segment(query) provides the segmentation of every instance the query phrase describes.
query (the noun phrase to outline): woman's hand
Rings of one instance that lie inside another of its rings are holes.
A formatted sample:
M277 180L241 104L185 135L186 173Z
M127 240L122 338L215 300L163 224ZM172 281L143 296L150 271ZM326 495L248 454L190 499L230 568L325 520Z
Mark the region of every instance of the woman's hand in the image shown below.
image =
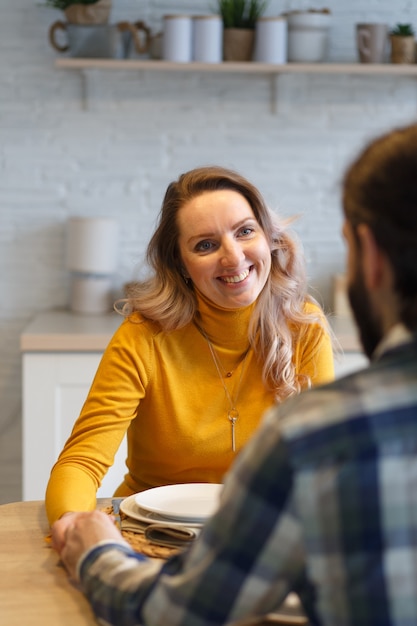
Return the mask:
M82 555L101 541L108 540L126 544L110 516L100 511L93 511L91 512L84 512L70 513L66 514L52 525L52 546L59 554L67 570L71 577L76 578L76 570L78 562Z

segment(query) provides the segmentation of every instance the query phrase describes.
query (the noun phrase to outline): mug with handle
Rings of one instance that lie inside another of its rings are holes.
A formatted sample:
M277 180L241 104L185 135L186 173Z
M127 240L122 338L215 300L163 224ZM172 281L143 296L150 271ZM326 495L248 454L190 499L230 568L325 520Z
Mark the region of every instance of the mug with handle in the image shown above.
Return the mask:
M139 21L134 23L126 22L120 22L114 25L103 24L97 25L81 25L68 23L59 20L52 24L49 30L49 40L52 47L60 53L69 52L71 57L98 58L128 58L132 41L134 42L135 50L141 54L148 51L150 43L150 30L144 22ZM67 41L63 43L57 42L57 34L60 30L66 34ZM139 33L143 33L144 37L140 37Z
M356 25L356 36L359 59L361 63L383 63L385 60L388 41L388 27L386 24L378 23L360 23Z

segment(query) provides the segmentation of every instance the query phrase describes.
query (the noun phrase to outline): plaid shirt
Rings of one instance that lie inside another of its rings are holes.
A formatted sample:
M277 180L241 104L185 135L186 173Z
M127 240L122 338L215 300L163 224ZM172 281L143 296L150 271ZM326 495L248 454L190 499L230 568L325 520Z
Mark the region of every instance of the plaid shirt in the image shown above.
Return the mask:
M258 433L240 454L232 470L226 478L220 507L191 548L161 566L136 555L121 544L96 546L83 560L80 569L82 587L102 623L125 625L134 624L204 626L225 624L241 618L277 610L288 592L295 591L300 597L312 625L343 626L415 626L417 622L417 340L389 350L367 369L300 395L270 411Z

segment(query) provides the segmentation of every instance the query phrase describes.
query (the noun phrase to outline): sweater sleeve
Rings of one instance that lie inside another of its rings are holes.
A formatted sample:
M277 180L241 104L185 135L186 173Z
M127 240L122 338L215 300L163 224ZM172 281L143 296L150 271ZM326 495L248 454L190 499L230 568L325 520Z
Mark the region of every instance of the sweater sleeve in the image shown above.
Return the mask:
M307 376L312 386L316 386L330 382L334 379L334 368L333 349L331 335L328 329L324 314L318 306L313 304L307 304L305 311L323 319L323 325L319 321L308 325L302 339L297 342L294 355L297 371L300 376Z
M130 423L136 415L139 403L144 396L151 362L151 341L142 324L125 320L116 332L104 353L85 403L69 437L56 463L52 469L46 492L46 510L50 524L68 511L82 511L95 509L96 504L96 493L107 470L113 463L114 457Z

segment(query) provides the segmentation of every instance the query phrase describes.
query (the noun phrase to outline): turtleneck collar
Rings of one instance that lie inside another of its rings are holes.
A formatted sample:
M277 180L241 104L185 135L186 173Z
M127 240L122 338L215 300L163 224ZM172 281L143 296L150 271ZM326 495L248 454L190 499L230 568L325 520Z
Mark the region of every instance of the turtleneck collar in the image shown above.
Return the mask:
M194 287L197 300L198 309L200 316L197 320L198 324L202 327L210 340L214 345L218 345L235 349L243 350L248 347L248 330L250 319L256 304L255 302L250 305L234 309L227 309L217 305L210 300Z

